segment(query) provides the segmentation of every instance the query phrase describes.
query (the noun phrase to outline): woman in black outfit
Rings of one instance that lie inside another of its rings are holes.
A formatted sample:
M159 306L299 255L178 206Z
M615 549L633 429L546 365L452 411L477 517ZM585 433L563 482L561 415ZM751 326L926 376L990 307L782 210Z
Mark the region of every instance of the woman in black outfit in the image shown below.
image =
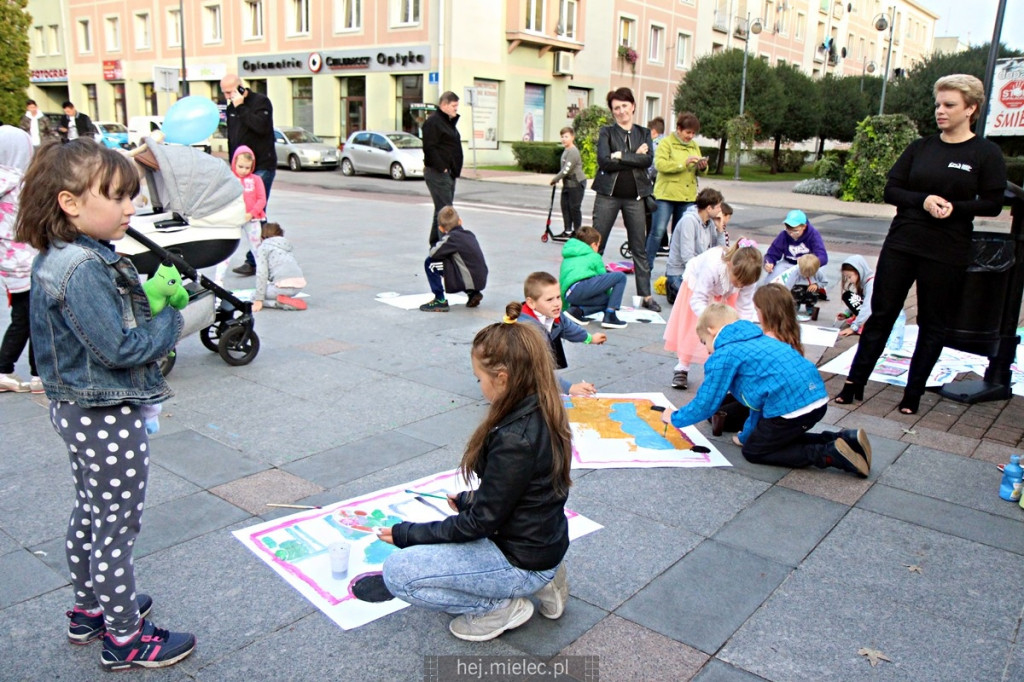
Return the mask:
M1001 212L1006 181L1005 163L1000 149L992 142L975 136L970 127L978 118L985 96L982 82L974 76L959 74L940 78L935 85L935 118L940 134L918 139L911 143L891 169L884 194L886 202L898 208L879 256L872 299L872 315L865 325L847 382L834 402L846 405L863 398L863 387L882 352L912 284L917 283L919 335L909 369L908 380L899 409L902 414L916 414L927 379L942 350L949 317L961 299L963 279L969 259L974 216L995 216Z

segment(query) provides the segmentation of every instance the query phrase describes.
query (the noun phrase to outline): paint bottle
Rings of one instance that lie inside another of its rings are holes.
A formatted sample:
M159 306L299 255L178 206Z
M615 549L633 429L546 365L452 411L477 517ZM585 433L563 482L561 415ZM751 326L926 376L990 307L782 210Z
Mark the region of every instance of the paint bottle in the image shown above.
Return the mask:
M331 570L333 578L341 580L347 577L350 552L350 544L346 541L342 540L331 544L328 548L328 552L330 559Z
M905 310L901 310L889 336L888 340L886 344L886 349L890 351L898 351L902 348L905 334L906 318Z
M1020 459L1019 455L1013 454L1010 458L1010 463L1004 467L1003 478L1000 487L999 494L1002 499L1015 502L1021 500L1022 474L1022 468L1019 463Z

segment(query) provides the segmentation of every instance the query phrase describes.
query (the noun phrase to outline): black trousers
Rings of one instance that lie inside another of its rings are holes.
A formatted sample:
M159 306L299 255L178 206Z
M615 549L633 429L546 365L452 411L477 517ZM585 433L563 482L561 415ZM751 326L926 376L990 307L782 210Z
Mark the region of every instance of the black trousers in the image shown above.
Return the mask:
M586 181L568 188L563 181L560 199L560 203L563 222L563 231L570 233L575 233L582 225L582 203L584 196Z
M903 251L883 248L876 268L871 307L872 313L862 330L857 352L850 371L849 381L862 384L866 382L883 350L896 320L903 307L911 286L916 282L918 309L917 322L919 330L918 338L909 369L906 394L923 395L927 379L941 353L950 315L960 304L966 267L946 264Z
M9 374L14 372L16 362L27 344L29 348L28 358L32 377L38 375L30 338L30 291L11 294L11 320L0 345L0 374Z
M433 201L434 208L428 242L432 248L440 239L438 228L438 212L447 205L453 205L456 185L456 179L446 172L438 171L430 167L424 167L424 180Z
M743 456L752 463L799 468L811 466L825 468L825 456L833 454L835 441L842 435L838 432L807 433L826 413L827 407L823 405L808 413L791 419L780 417L760 419L742 449Z

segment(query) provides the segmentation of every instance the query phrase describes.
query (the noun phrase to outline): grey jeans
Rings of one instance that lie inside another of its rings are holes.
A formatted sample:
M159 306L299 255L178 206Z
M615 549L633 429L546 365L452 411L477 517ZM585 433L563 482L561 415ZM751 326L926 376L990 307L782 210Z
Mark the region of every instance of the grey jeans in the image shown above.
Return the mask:
M616 218L621 211L626 228L628 244L631 252L634 266L634 278L637 295L647 298L651 295L650 267L645 253L646 243L646 211L643 199L614 197L598 194L595 199L593 214L593 226L601 235L600 253L603 255L609 236Z

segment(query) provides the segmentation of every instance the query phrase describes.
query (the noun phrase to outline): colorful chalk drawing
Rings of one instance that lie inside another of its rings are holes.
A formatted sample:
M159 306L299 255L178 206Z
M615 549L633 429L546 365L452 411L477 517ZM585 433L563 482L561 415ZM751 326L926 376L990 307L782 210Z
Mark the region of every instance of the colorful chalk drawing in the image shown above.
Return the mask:
M379 578L384 560L398 548L378 540L374 529L393 526L400 521L424 522L442 520L453 513L444 501L405 493L406 489L439 494L453 493L471 488L456 471L449 471L340 502L320 509L304 511L235 531L233 535L291 585L341 627L347 631L409 606L398 599L381 600L365 594L379 594ZM348 572L343 578L333 577L328 548L339 541L350 542ZM599 529L600 525L566 508L570 539L575 539Z
M663 422L660 408L669 411L676 409L662 393L638 393L634 394L600 394L590 397L564 396L573 437L573 469L732 466L724 456L694 427L678 429Z

